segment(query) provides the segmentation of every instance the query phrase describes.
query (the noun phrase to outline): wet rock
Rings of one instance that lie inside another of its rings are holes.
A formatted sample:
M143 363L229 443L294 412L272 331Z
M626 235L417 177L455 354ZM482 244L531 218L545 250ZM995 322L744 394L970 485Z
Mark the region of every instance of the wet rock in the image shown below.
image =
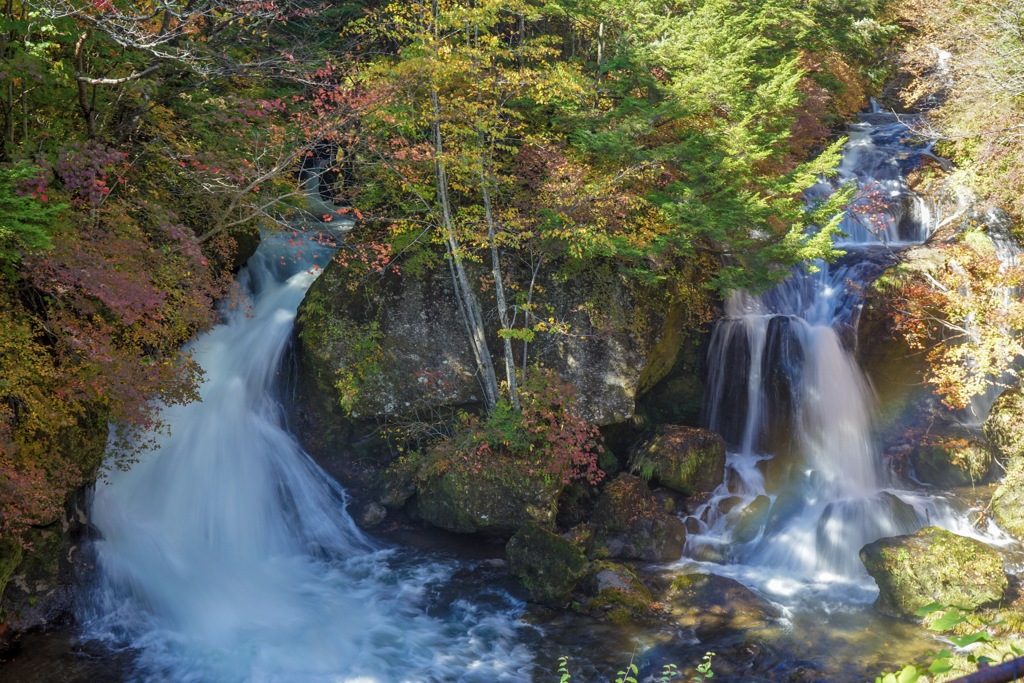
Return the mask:
M768 515L771 505L770 499L764 495L760 495L744 507L739 509L732 526L732 538L735 543L746 543L755 539L767 523Z
M721 484L724 476L726 453L724 440L717 434L706 429L664 424L654 436L635 450L630 459L631 470L646 479L652 479L667 487L687 495L711 491Z
M675 579L667 596L667 607L676 623L685 627L693 628L700 638L729 631L746 631L770 627L781 615L776 607L735 580L711 574L684 574Z
M994 493L991 502L992 515L998 525L1007 532L1019 540L1024 539L1024 461L1018 460L1010 467L1001 483Z
M983 425L983 432L999 458L1011 465L1016 461L1024 459L1024 389L1016 387L1003 392L994 403Z
M952 437L928 437L911 452L910 460L919 481L941 487L951 487L978 484L983 482L988 476L992 463L991 451L986 444L981 441Z
M370 503L364 508L360 518L360 526L366 529L370 529L378 526L384 521L387 516L387 509L382 505L378 503Z
M604 488L596 504L592 523L593 533L593 553L611 558L632 559L656 562L669 562L678 560L681 556L686 536L685 526L679 518L666 512L659 504L643 480L633 475L623 474Z
M587 570L588 562L580 545L557 535L534 523L528 523L521 527L511 538L506 546L509 571L521 581L534 598L540 601L563 604Z
M592 564L579 586L581 592L588 597L584 606L585 610L591 613L598 613L614 623L623 624L639 620L648 620L657 615L650 592L633 570L624 565L606 561L600 561Z
M970 610L1000 601L1009 585L1000 554L980 541L956 535L936 527L927 527L914 534L881 539L865 546L860 551L861 560L881 591L875 607L884 614L904 618L914 618L917 610L934 602Z
M20 554L16 551L10 554L10 547L6 548L9 576L3 595L2 605L8 627L15 631L25 631L33 629L49 629L69 623L72 617L75 593L74 575L80 558L80 545L70 537L60 522L44 527L31 529L26 536L30 549L22 552L14 570L10 571L9 567Z
M415 511L422 519L442 529L460 533L476 533L494 536L509 536L526 523L533 521L547 527L554 525L560 495L564 487L561 482L546 476L530 463L522 462L510 457L497 457L475 470L448 464L442 457L425 464L418 474L417 494L414 501Z

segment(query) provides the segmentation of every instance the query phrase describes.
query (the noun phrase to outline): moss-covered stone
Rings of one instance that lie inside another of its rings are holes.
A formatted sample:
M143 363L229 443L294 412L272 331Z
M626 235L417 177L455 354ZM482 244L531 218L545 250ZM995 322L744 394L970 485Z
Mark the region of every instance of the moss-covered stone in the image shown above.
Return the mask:
M781 615L778 609L735 580L711 574L684 574L675 578L667 595L667 606L673 617L673 621L684 627L693 628L701 639L713 634L731 631L743 632L770 627Z
M663 425L657 434L637 448L632 454L630 460L631 470L646 479L653 479L662 485L687 495L712 491L722 483L725 468L726 448L724 440L717 434L705 429L674 425Z
M998 525L1007 532L1019 540L1024 540L1024 461L1018 460L1012 464L1003 480L992 496L991 507L993 517Z
M891 616L913 618L917 610L934 602L970 610L1001 600L1008 584L1001 557L997 552L980 541L960 536L936 527L926 527L915 534L881 539L865 546L860 551L861 561L878 585L880 593L876 606L880 611Z
M602 615L614 623L620 624L641 621L648 621L658 616L659 612L650 591L631 568L622 564L606 561L598 561L591 564L585 576L579 585L580 591L588 597L584 602L585 607L591 614Z
M989 447L980 441L953 437L928 438L915 449L910 456L917 478L922 482L942 487L951 487L978 484L983 482L988 476L992 463L992 456Z
M2 599L6 585L22 560L23 552L21 545L16 540L6 536L0 543L0 599Z
M623 474L604 488L595 506L592 524L593 531L592 552L596 555L611 558L632 559L659 562L677 561L681 556L686 534L685 526L679 518L667 512L642 479L632 475Z
M477 533L496 536L509 536L526 523L532 521L548 527L554 524L559 497L564 487L561 482L545 476L529 464L509 457L496 457L474 469L451 464L440 458L430 461L420 470L414 507L421 518L443 529L460 533Z
M1012 465L1015 460L1024 460L1024 390L1018 387L1003 392L994 403L983 425L983 432L997 455L1005 462Z
M759 495L755 499L745 506L737 509L734 513L730 513L734 520L731 525L732 531L732 539L734 543L746 543L754 540L766 525L771 507L771 501L769 497L764 495Z
M8 625L15 631L49 628L65 622L71 618L75 591L74 578L79 546L68 537L65 526L61 521L44 527L31 528L25 536L27 547L9 579L2 596L2 608L8 619Z
M534 523L526 523L514 534L506 545L506 553L510 572L519 579L535 599L545 602L563 604L587 570L588 562L580 545L553 533Z

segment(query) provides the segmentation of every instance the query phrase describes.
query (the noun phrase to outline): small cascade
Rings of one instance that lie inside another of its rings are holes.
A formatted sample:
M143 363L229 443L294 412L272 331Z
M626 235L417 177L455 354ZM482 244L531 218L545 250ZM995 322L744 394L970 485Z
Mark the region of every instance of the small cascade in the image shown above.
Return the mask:
M839 182L854 181L858 190L842 228L847 236L839 242L849 254L838 262L795 272L789 279L760 297L736 292L726 304L725 316L716 326L710 346L705 412L707 426L723 435L729 446L726 481L688 521L687 557L718 563L714 569L772 591L766 582L853 586L856 600L872 599L874 588L859 559L860 547L878 538L913 532L925 524L937 524L967 535L978 535L939 501L904 489L881 464L872 429L873 390L852 355L862 290L893 260L891 248L924 241L932 227L931 210L907 185L903 174L931 150L913 140L906 125L890 115L873 112L852 126L839 171ZM807 192L809 201L827 197L838 185L824 181Z
M914 139L907 125L912 122L892 114L880 112L875 105L875 111L861 115L861 121L849 126L848 138L836 176L832 181L824 181L806 191L808 202L832 195L837 184L856 183L857 193L840 228L847 236L840 242L850 247L876 245L901 246L923 242L934 228L932 207L906 184L906 173L918 165L923 157L936 158L931 150L931 144Z
M274 682L527 681L531 656L517 641L516 615L521 606L506 595L489 608L464 601L432 605L431 595L451 577L452 565L430 560L410 561L363 536L345 510L345 492L305 454L285 427L275 392L276 371L289 341L297 307L331 252L326 247L281 235L267 236L241 278L252 294L252 303L229 313L225 322L198 338L189 349L206 372L199 402L163 409L170 434L154 434L159 446L126 471L111 467L96 488L90 515L100 535L96 543L97 579L80 612L86 636L138 652L136 679L149 682Z

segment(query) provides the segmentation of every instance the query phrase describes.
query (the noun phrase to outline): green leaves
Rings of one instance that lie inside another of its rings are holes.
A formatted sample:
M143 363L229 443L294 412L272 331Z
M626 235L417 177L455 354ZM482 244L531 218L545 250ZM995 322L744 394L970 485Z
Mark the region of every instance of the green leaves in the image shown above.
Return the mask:
M875 678L875 683L914 683L919 680L921 674L915 665L908 665L901 670L895 673L887 673Z
M66 204L58 203L47 194L46 182L41 169L25 162L20 162L14 165L0 166L0 267L19 261L23 255L43 251L51 247L50 233L55 222L63 210L67 208Z

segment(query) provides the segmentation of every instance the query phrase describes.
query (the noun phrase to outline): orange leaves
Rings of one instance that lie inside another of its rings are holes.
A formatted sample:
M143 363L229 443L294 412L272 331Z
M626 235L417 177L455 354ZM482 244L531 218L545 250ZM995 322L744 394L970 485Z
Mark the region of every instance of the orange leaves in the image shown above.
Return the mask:
M1012 292L1024 285L1024 268L1000 263L987 237L978 232L967 232L962 243L934 248L943 256L939 267L919 267L903 275L889 293L892 324L911 348L925 350L930 369L925 379L951 408L964 408L973 396L981 394L994 383L999 384L1007 373L1012 373L1015 360L1024 353L1021 336L1024 331L1024 303Z

